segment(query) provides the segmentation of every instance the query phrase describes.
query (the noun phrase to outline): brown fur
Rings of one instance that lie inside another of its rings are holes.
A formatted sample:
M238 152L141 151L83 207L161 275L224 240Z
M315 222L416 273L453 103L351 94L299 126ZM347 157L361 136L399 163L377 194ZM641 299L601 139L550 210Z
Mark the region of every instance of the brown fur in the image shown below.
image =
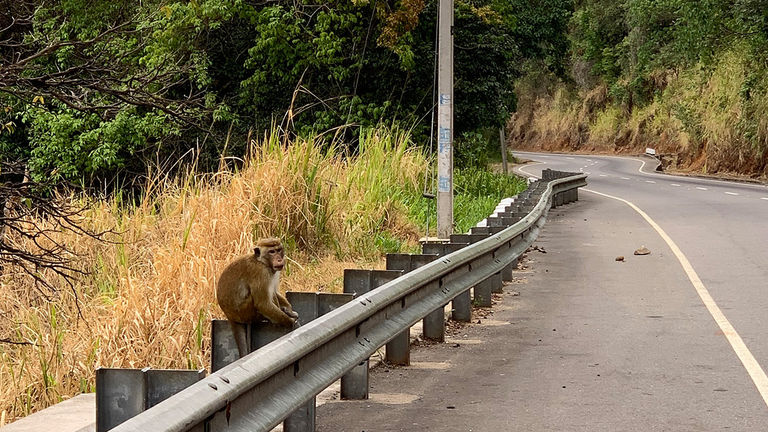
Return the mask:
M242 256L227 265L219 278L217 286L217 301L232 327L241 357L249 352L247 345L244 325L266 319L275 324L290 327L294 325L298 316L293 310L289 302L278 290L280 271L284 266L284 251L280 240L275 238L267 238L258 241L253 254Z

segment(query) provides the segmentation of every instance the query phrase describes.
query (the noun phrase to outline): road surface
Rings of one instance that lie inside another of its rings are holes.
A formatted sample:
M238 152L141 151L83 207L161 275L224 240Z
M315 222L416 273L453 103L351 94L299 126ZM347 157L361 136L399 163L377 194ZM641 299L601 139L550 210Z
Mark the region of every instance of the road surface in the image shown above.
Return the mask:
M643 172L641 159L515 153L540 163L522 167L528 175L539 174L542 168L589 173L589 192L581 191L580 201L553 210L536 245L547 252L531 251L527 269L517 273L517 283L507 286L491 316L459 329L446 344L418 347L412 354L412 367L374 369L371 378L371 400L359 402L331 402L318 407L318 431L717 431L768 431L768 383L764 371L768 364L768 294L768 191L765 187ZM633 251L643 245L652 251L650 256L633 256ZM614 260L622 254L624 262Z

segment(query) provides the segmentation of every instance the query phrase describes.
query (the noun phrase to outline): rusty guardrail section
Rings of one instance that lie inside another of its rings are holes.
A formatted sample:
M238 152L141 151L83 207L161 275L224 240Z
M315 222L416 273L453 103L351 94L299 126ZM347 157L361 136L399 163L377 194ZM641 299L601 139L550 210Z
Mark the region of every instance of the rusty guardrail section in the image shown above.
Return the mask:
M411 271L310 322L239 360L217 371L146 411L112 429L116 432L133 431L268 431L347 372L368 358L378 349L427 315L501 271L521 255L536 238L550 208L577 199L577 188L586 186L586 175L548 171L541 182L523 193L533 202L521 210L533 209L523 215L517 207L518 217L502 215L488 220L488 227L511 223L507 228Z

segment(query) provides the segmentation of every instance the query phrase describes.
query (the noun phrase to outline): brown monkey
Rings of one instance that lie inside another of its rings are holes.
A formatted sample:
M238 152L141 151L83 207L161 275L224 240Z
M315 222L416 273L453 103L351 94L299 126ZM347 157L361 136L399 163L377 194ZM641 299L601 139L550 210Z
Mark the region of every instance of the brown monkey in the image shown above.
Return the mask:
M219 279L217 286L217 300L222 310L230 322L241 358L249 352L244 325L266 319L276 324L288 327L294 326L298 317L287 300L278 290L280 272L284 266L284 251L280 240L275 237L258 240L253 254L241 256L226 266Z

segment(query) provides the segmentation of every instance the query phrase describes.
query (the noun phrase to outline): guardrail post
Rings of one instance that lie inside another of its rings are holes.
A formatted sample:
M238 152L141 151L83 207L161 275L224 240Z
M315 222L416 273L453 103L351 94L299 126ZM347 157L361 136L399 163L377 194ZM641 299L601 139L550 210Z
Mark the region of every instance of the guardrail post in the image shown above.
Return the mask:
M493 276L492 276L474 286L474 297L473 299L475 306L482 307L492 307L492 294L494 287L493 285L495 281ZM485 256L473 262L473 265L482 266L488 264L491 260L491 256Z
M285 293L286 297L292 308L298 315L299 324L302 325L307 323L315 319L319 316L318 311L318 292L298 292L290 291Z
M299 319L300 323L307 323L335 309L351 300L354 296L350 294L342 294L307 292L286 292L286 297L295 312L299 314ZM300 408L295 411L284 420L283 429L286 432L314 432L316 421L316 397L313 397ZM283 333L287 333L291 330L288 330L283 328ZM270 324L268 327L271 328L277 327ZM268 330L268 338L272 336ZM271 342L265 340L265 344ZM260 331L255 331L255 333L260 333Z
M490 227L486 226L482 227L475 226L477 227L474 227L470 228L470 234L481 234L490 235Z
M514 270L517 266L519 259L515 258L506 266L502 269L501 276L502 281L512 281L514 277L513 275ZM484 234L493 235L503 231L507 227L474 227L470 229L470 234ZM512 213L514 219L518 221L523 218L516 212Z
M278 339L284 335L290 333L293 329L277 325L265 320L263 321L250 324L250 348L252 352ZM284 419L283 426L283 430L287 432L309 432L314 431L315 425L315 397L311 397L307 402ZM293 301L289 299L293 306L295 302L297 308L304 311L311 310L312 306L302 305L302 302L312 303L313 299L316 304L316 293L298 293L299 296L293 297ZM314 318L316 317L307 318L307 322Z
M146 388L145 407L147 410L198 381L202 380L206 375L206 369L193 370L153 369L145 369Z
M96 373L96 432L104 432L111 429L132 417L154 406L205 377L206 373L205 369L195 370L149 369L97 368Z
M385 358L386 362L396 365L410 365L410 328L395 337L386 344L386 351ZM387 254L386 259L386 266L387 270L402 270L405 272L409 272L430 262L437 258L437 255L399 254Z
M344 292L357 297L401 276L405 272L398 270L376 270L344 269ZM353 368L341 378L341 387L340 398L346 400L361 400L368 399L369 395L369 360L367 359L362 362Z
M491 290L492 293L496 293L498 294L503 293L503 281L502 272L498 272L493 275L489 278L490 282Z
M146 404L146 382L143 369L129 369L97 368L96 373L96 432L105 432L144 411Z
M494 292L498 293L503 291L501 272L498 272L474 287L474 304L481 307L488 307L492 306L492 293ZM455 234L451 236L451 241L461 242L463 241L467 241L472 244L482 240L488 236L480 234ZM491 228L495 228L497 227L491 224ZM498 218L501 219L511 219L509 218ZM501 226L502 228L506 228L506 226ZM491 221L492 217L487 220Z
M437 309L424 318L424 336L435 340L444 341L445 327L443 309ZM469 288L455 297L452 301L451 317L454 321L467 322L471 322L471 294ZM441 256L449 254L464 247L469 243L448 243L426 242L422 244L422 252L425 254L434 254ZM440 321L436 323L438 316Z
M495 217L491 217L487 218L488 226L493 227L508 227L512 225L518 221L513 218L514 217L497 216Z
M519 258L514 258L510 263L510 264L504 267L501 273L502 282L503 281L511 282L514 278L514 270L517 266Z
M344 293L318 293L317 301L318 307L318 317L322 316L340 307L354 299L354 294Z
M423 335L425 339L427 339L438 342L445 342L445 304L443 307L436 309L425 316L422 321L423 323ZM433 285L439 285L439 282L434 282Z
M211 322L211 372L215 372L227 365L239 359L239 353L229 321L222 319L213 319ZM250 340L249 336L247 339Z

